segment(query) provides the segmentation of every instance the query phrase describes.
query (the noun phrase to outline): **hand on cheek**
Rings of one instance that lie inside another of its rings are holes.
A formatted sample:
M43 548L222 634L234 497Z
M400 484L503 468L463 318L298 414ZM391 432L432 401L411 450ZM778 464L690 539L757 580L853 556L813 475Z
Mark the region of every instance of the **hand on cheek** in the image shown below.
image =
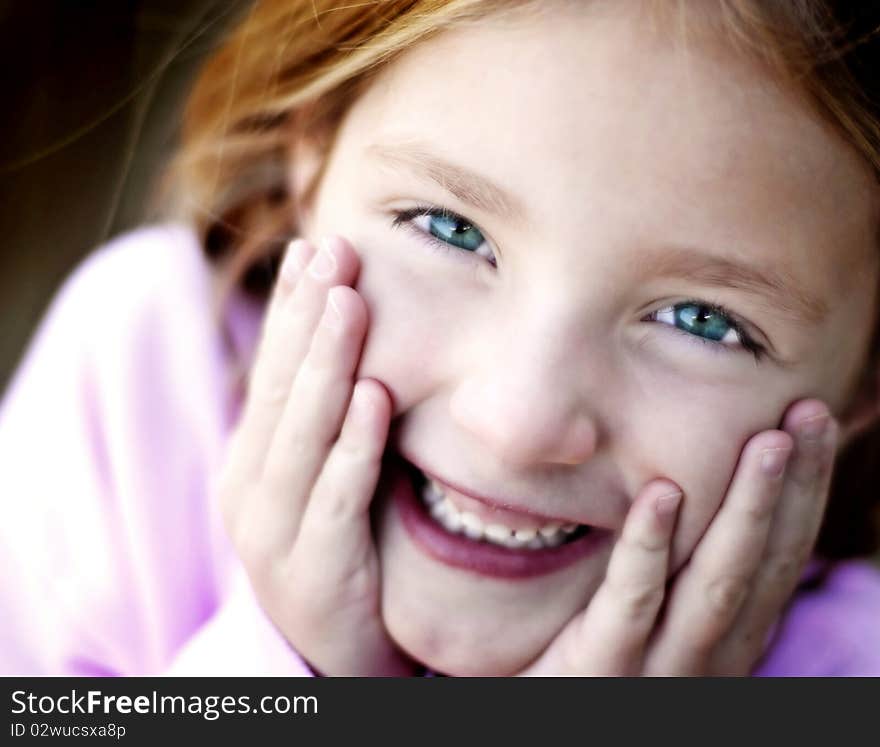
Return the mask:
M318 253L306 241L293 242L284 261L266 319L242 419L232 439L220 491L225 523L263 609L296 650L320 673L338 675L399 675L412 673L415 665L390 642L379 615L379 569L369 523L369 507L377 485L391 414L390 396L382 385L370 379L353 382L368 325L366 305L353 287L359 268L359 259L348 243L335 237Z
M743 449L732 480L718 512L682 569L670 580L669 563L676 516L688 500L673 483L661 479L648 484L633 503L619 540L612 552L605 578L584 612L574 617L544 652L522 674L545 675L745 675L751 672L764 650L767 635L793 591L814 544L827 501L838 427L831 419L827 407L817 400L802 400L788 409L783 430L764 431L751 438Z

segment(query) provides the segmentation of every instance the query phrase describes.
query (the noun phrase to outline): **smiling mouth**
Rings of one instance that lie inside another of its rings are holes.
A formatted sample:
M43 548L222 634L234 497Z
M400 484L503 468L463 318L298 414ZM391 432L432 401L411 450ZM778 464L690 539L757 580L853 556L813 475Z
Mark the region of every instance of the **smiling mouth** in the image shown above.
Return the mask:
M607 529L563 522L479 501L455 490L437 500L426 474L399 454L398 468L389 470L390 484L388 493L393 510L410 541L429 557L449 567L510 582L524 582L551 574L589 558L599 558L614 534ZM451 506L440 508L451 496L456 499ZM472 509L462 511L459 505Z
M481 517L455 504L454 491L438 480L430 478L413 464L406 462L413 488L430 517L449 534L460 535L477 543L485 543L513 550L539 550L556 547L575 542L591 532L593 528L587 525L556 521L542 522L526 516L518 517L512 523L516 526L509 526L502 519Z

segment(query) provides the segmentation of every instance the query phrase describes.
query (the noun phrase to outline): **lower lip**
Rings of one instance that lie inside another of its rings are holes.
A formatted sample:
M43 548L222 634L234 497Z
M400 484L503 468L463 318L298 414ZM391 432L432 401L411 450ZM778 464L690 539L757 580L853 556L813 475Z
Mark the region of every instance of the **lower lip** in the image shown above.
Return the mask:
M392 491L392 501L399 512L403 524L412 540L430 556L447 565L491 577L509 579L524 579L546 575L562 569L595 552L603 545L610 535L610 531L594 529L578 539L558 546L529 550L511 549L448 532L431 518L423 501L417 494L409 470L399 469Z

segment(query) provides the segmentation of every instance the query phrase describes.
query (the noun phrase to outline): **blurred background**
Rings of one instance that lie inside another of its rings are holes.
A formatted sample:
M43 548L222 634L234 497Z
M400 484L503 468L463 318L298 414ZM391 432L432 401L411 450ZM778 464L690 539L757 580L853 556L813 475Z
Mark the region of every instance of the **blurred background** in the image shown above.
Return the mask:
M0 74L3 116L0 131L0 307L3 322L0 340L0 394L4 389L36 325L57 287L81 257L110 237L149 218L155 182L174 145L180 108L198 66L245 4L234 0L0 0Z

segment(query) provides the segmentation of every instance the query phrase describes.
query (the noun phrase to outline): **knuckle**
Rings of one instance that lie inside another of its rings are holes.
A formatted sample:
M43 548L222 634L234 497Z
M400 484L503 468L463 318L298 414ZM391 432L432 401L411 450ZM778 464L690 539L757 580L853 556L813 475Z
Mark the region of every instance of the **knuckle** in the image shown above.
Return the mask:
M331 489L321 498L320 507L320 518L328 526L333 526L341 523L345 523L351 516L352 511L350 504L342 490L338 489Z
M711 662L717 646L717 640L720 636L719 632L711 628L693 631L688 641L688 646L693 660L703 662Z
M799 566L793 558L779 557L768 561L763 572L764 578L774 585L787 586L794 581L797 575Z
M666 549L668 540L664 537L641 528L630 531L626 531L622 534L621 539L624 544L630 551L651 553L652 554L660 552Z
M319 345L313 344L304 358L296 377L296 384L298 389L303 387L310 388L314 388L333 366L334 357L321 350Z
M281 407L286 402L290 392L292 376L286 375L274 371L271 376L267 371L250 379L247 391L247 402L246 407L252 408L258 406L264 409Z
M320 324L316 330L307 354L303 363L308 371L319 374L337 368L339 357L338 351L344 335L340 335L338 331L332 329L325 324Z
M352 426L350 421L346 421L336 444L336 448L341 458L348 464L360 464L370 460L371 454L368 443L364 439L358 428Z
M340 586L344 591L345 603L355 607L370 603L376 598L378 591L377 577L372 572L367 563L352 563L340 579Z
M773 554L765 561L761 570L762 580L776 587L786 587L793 586L800 574L800 570L809 554L811 547L811 543L801 542L791 546L786 550Z
M370 444L361 439L353 438L341 438L337 445L340 452L340 457L345 466L345 470L348 475L355 473L359 475L368 472L372 472L380 466L381 454Z
M768 633L768 627L751 626L732 636L725 643L724 652L717 663L718 667L718 674L727 675L747 674L753 670L764 648Z
M789 558L793 560L795 564L800 565L805 562L811 553L813 548L813 539L809 537L801 537L786 544L778 553L781 558Z
M358 474L363 465L371 461L372 456L366 443L355 434L350 432L347 423L343 423L343 427L337 436L331 437L324 443L322 451L325 455L321 481L336 485L345 485L349 484L352 474Z
M737 658L741 660L754 658L762 649L768 635L768 626L764 625L759 626L753 625L743 629L741 633L736 637L734 650L737 652Z
M713 580L706 585L705 592L709 611L717 618L725 619L733 616L740 607L745 598L748 591L748 583L745 579L735 576L724 576Z
M813 488L820 475L822 468L821 460L814 454L800 452L791 471L791 479L793 484L799 489L803 491L807 491Z
M745 508L743 512L747 520L752 524L764 524L774 513L777 503L778 490L765 490L759 491L751 500Z
M665 593L664 589L655 585L631 584L612 584L611 592L619 608L626 619L634 621L654 616L661 606Z

